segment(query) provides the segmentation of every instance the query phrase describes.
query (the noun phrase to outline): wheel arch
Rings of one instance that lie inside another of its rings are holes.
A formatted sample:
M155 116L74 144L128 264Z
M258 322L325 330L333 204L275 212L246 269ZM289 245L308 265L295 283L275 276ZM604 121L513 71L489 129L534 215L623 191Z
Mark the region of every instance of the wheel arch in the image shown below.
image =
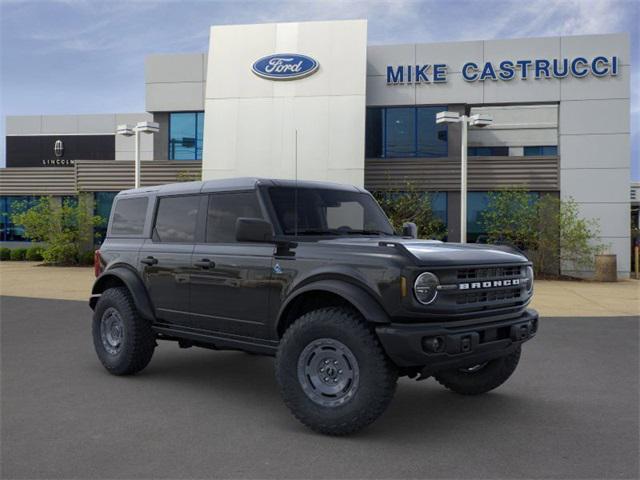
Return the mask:
M276 326L276 335L280 339L288 327L303 314L316 309L331 306L345 306L353 308L360 313L367 322L379 324L390 323L390 318L378 301L362 287L337 279L329 279L311 282L293 292L280 309Z
M134 301L135 307L143 318L153 321L155 317L153 308L145 287L143 282L139 275L131 269L123 265L119 266L115 266L104 272L94 283L91 296L89 303L90 307L94 309L102 293L109 288L120 287L126 287L129 291Z

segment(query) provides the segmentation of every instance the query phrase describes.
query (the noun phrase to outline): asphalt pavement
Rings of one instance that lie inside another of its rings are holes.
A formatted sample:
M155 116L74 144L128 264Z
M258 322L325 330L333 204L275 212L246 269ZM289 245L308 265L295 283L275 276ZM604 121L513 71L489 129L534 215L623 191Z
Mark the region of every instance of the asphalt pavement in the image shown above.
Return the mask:
M448 392L431 379L421 382L402 379L391 407L376 423L357 435L345 438L324 437L309 431L291 416L276 391L272 359L235 352L218 352L194 348L181 351L174 343L161 343L147 369L133 377L113 377L104 370L94 354L90 333L91 312L85 302L2 297L0 305L1 362L1 442L2 478L494 478L639 478L639 318L630 317L606 318L542 318L538 337L525 345L521 362L513 377L499 389L480 397L464 397Z

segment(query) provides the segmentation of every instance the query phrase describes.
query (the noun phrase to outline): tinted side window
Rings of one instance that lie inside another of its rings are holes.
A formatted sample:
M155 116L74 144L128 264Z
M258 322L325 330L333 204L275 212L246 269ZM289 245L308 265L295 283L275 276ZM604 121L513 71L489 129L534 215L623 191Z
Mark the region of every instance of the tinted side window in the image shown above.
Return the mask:
M136 198L129 198L119 199L116 203L110 233L114 235L141 235L143 232L148 202L148 198L144 197L138 197Z
M194 242L195 236L198 208L201 196L193 195L191 196L165 197L160 199L157 212L155 227L153 234L155 241L178 243L187 243Z
M235 236L236 221L238 217L259 218L263 218L257 199L255 191L246 193L235 193L213 194L209 196L206 236L206 243L232 243L236 241Z

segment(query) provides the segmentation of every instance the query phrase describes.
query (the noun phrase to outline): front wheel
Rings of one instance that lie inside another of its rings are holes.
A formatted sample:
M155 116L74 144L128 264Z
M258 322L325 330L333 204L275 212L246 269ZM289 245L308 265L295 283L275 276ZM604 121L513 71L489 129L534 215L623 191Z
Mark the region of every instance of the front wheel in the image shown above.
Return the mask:
M344 435L356 432L376 420L386 409L394 394L397 381L397 370L386 356L373 332L366 325L360 315L350 309L333 307L316 310L303 315L287 330L281 342L276 358L276 376L285 403L299 421L315 431L330 435Z
M435 379L442 385L454 392L465 395L476 395L485 393L498 387L504 383L513 373L518 365L521 353L520 346L513 353L484 363L463 368L452 370L444 371L434 375Z

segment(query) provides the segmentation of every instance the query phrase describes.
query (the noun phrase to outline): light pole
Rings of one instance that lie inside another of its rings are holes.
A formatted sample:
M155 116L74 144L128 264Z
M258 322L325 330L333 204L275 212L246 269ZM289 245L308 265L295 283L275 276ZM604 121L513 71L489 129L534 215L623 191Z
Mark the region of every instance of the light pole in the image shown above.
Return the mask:
M118 125L116 131L117 134L122 135L126 137L135 136L135 142L134 181L134 188L140 188L140 142L139 137L140 133L144 133L148 134L157 133L159 130L159 124L155 122L149 122L145 121L143 122L139 122L133 127L127 124Z
M460 202L461 206L460 213L460 243L466 243L467 237L467 163L468 125L483 127L490 125L492 122L492 117L481 114L475 114L470 116L462 115L456 112L444 111L436 114L436 124L447 123L461 123L461 179Z

